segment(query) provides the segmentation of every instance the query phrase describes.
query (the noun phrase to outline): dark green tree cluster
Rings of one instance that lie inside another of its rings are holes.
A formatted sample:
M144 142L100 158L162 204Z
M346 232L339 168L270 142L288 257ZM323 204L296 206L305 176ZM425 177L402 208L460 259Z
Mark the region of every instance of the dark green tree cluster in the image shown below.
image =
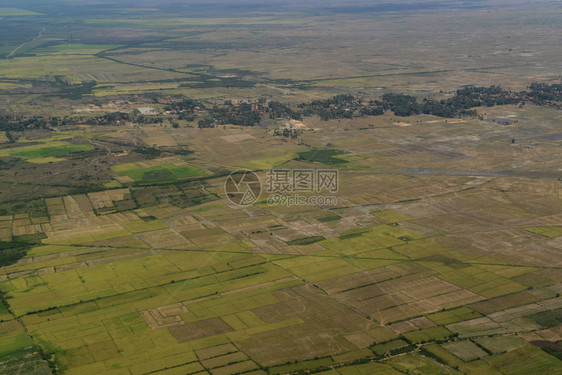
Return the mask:
M458 107L446 100L438 101L433 100L425 98L421 106L421 113L428 114L440 117L452 118L472 116L476 116L476 111L472 110L465 109L462 107Z
M351 95L337 95L331 98L299 104L296 109L286 104L275 101L268 102L263 98L254 103L243 103L236 105L230 101L208 108L202 102L192 99L177 99L166 106L166 110L178 115L179 119L194 121L198 111L206 111L206 117L197 122L200 129L229 124L247 126L253 126L259 124L263 116L301 120L306 116L318 116L324 121L365 116L379 116L390 110L397 116L409 116L419 114L427 114L442 117L452 118L477 115L473 108L530 102L543 106L559 106L562 101L562 84L533 83L526 91L516 92L505 90L498 86L481 87L467 86L457 90L454 96L440 100L428 97L420 99L410 95L391 93L384 94L379 100L364 101ZM45 118L38 116L25 118L22 116L0 115L0 131L22 131L30 129L46 129L74 123L80 124L113 125L123 122L133 122L141 124L163 123L164 118L156 116L147 116L137 113L115 112L93 117L62 118L56 117ZM60 78L50 83L59 89L96 85L92 82L73 85Z
M556 102L562 102L562 84L554 84L550 85L543 83L533 83L530 87L530 91L526 93L526 95L530 101L538 105L552 105Z
M122 112L112 112L114 113L109 113L99 116L92 118L92 123L99 125L113 125L119 122L132 121L134 116L128 113Z
M78 84L58 84L58 91L54 95L64 98L76 100L81 99L84 95L91 94L97 83L96 81L85 81Z
M457 91L455 96L447 101L459 108L466 109L483 106L491 107L497 105L517 104L522 100L523 92L515 92L503 90L498 86L482 87L468 86Z
M140 114L133 116L132 121L137 123L140 124L155 124L159 123L162 124L164 119L161 117L151 116L147 116Z
M28 249L38 244L40 241L29 241L21 239L14 239L8 242L0 241L0 267L8 266L15 263L26 255Z
M385 94L382 98L384 107L393 111L396 116L409 116L421 113L450 118L468 116L473 116L477 113L471 108L485 106L489 107L497 105L516 104L523 100L523 93L518 93L502 90L499 86L481 87L468 86L457 91L453 97L447 99L437 100L430 98L425 98L420 102L413 96L398 94Z
M245 126L253 126L259 124L261 120L261 115L259 111L253 109L251 104L245 103L240 103L242 104L223 107L214 106L209 112L210 117L220 124L229 124Z
M269 102L267 109L269 113L269 117L273 119L276 118L290 118L296 120L302 120L304 116L300 112L292 110L288 105L275 101L271 101L273 102Z
M163 118L156 116L146 116L139 113L113 112L91 118L89 122L98 125L115 125L121 122L135 122L141 124L154 124L163 122Z
M285 128L281 129L275 129L273 134L276 136L282 136L287 138L296 139L300 136L302 132L301 131L297 129L288 128Z
M366 116L376 116L383 115L385 111L385 107L383 103L377 100L373 100L369 102L367 106L363 106L360 110L360 114Z
M332 106L341 107L354 105L356 99L353 95L345 94L337 95L332 98L324 100L316 100L311 102L310 105L315 107L319 107L328 108Z
M195 118L194 114L197 109L202 110L206 107L200 102L196 100L190 99L185 99L177 102L171 103L164 108L165 111L169 111L178 114L178 118L181 120L193 121Z
M61 118L57 117L46 118L39 116L35 116L28 118L24 118L20 116L9 116L11 115L1 116L0 114L0 131L21 131L33 129L46 129L62 125L67 125L70 121L68 117Z
M393 111L396 116L409 116L421 113L421 109L416 97L408 95L400 94L387 93L382 96L383 103L385 108L388 108Z
M304 110L302 112L303 116L311 116L316 115L320 117L324 122L332 119L353 118L355 111L361 108L361 104L353 95L337 95L332 98L323 100L316 100L309 103L303 103L298 106Z
M141 148L143 147L136 147L138 148L133 148L131 151L145 155L149 156L150 157L156 157L161 155L162 151L156 148L152 147L147 147Z
M198 121L198 127L201 128L214 128L215 126L215 122L213 119L209 118L204 118Z

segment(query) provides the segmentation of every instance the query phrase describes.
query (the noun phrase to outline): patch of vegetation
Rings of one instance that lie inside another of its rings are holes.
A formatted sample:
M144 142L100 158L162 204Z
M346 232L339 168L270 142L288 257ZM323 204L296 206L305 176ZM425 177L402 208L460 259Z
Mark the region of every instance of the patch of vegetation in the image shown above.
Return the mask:
M531 320L536 323L545 328L550 328L562 324L562 309L558 309L556 310L550 310L541 312L527 316L526 318Z
M370 231L367 229L355 229L357 230L352 230L343 232L340 234L339 239L343 240L353 238L362 236L364 233L368 233Z
M177 113L191 114L195 112L196 109L203 109L205 108L204 104L197 100L189 99L184 99L179 101L173 102L164 107L164 111L169 111Z
M146 222L150 222L152 221L159 220L154 216L151 215L147 216L141 217L142 220Z
M290 373L291 374L305 374L310 373L311 368L315 372L319 372L327 369L333 362L332 358L326 357L300 362L296 360L294 364L289 364L270 368L268 373L278 375Z
M94 147L90 145L70 145L55 146L51 147L40 147L32 149L27 149L24 151L16 151L10 152L10 156L19 157L27 159L33 159L49 157L60 157L65 155L87 151L94 149Z
M209 110L209 116L215 122L222 125L229 124L247 126L253 126L259 124L261 121L261 115L257 107L247 103L242 103L238 105L232 105L228 103L223 107L216 106Z
M371 347L370 348L371 351L378 355L384 355L393 351L397 349L400 349L409 346L410 344L403 340L393 340L387 343L375 345Z
M538 105L551 105L555 103L553 102L558 102L562 101L562 84L551 84L551 85L544 83L533 83L530 87L530 91L526 93L526 95L530 101Z
M303 114L299 112L294 110L285 104L280 102L273 101L268 103L269 117L273 119L276 118L290 118L296 120L303 120Z
M336 164L341 164L348 163L348 161L339 158L333 157L335 156L344 154L344 152L338 150L330 149L314 149L307 151L298 153L298 157L297 160L320 163L331 165Z
M219 87L232 88L248 88L255 87L256 83L251 81L246 80L238 77L214 77L198 82L198 81L181 84L180 87L199 88L215 88Z
M341 118L353 118L355 110L359 110L361 106L360 102L352 95L337 95L330 99L320 100L315 100L309 103L300 104L299 107L303 109L303 115L308 116L317 115L324 121Z
M0 8L0 16L4 17L7 16L39 16L43 14L36 12L22 9L14 8Z
M490 107L498 105L517 104L522 103L528 100L538 105L552 105L562 100L562 84L553 84L535 83L530 86L530 91L516 92L505 90L498 86L481 87L467 86L458 90L452 98L437 100L427 97L419 101L417 97L398 93L385 93L380 100L373 100L365 102L351 95L337 95L330 99L316 100L309 103L303 103L299 105L304 116L318 115L324 122L333 119L350 118L362 116L376 116L384 114L385 110L390 110L397 116L405 117L420 114L428 114L448 118L453 118L469 116L475 116L476 112L472 109L478 107Z
M128 176L136 182L143 185L172 183L180 179L191 177L201 176L205 174L203 170L197 167L186 165L177 166L170 164L169 165L165 165L146 168L139 168L141 167L125 170L114 169L115 173L121 176Z
M276 136L282 136L286 138L297 139L302 134L302 130L298 129L294 129L285 127L286 128L280 129L275 129L273 135Z
M144 184L167 183L174 182L176 179L171 171L167 169L157 169L153 170L147 171L142 175L140 182Z
M457 269L465 268L470 266L469 264L461 262L460 260L456 259L440 254L436 254L418 259L421 261L430 262L440 262L447 266ZM412 239L407 237L402 237L399 239L407 241Z
M7 138L9 143L15 143L16 139L14 137L10 132L7 132L5 133L6 137Z
M539 340L535 341L531 341L531 345L532 344L540 348L545 352L550 355L561 360L562 360L562 346L559 344L562 342L555 342L544 340Z
M87 119L78 120L79 122L98 125L117 125L123 122L132 122L140 124L162 124L164 119L158 116L146 116L142 114L137 110L136 110L131 113L121 112L114 112L92 117Z
M31 129L45 129L51 127L58 126L62 124L66 124L66 120L55 117L49 118L45 118L41 116L33 116L26 118L22 116L18 115L0 115L0 131L4 131L9 132L9 131L18 132Z
M56 95L61 96L59 97L77 100L82 98L84 95L88 95L92 93L94 89L98 82L92 81L86 81L79 84L72 84L62 85L58 91Z
M41 243L41 239L42 239L47 237L43 234L39 235L29 235L14 237L10 242L0 241L0 267L8 266L15 263L26 255L28 249Z
M325 239L323 236L310 236L312 237L308 237L292 240L287 242L286 241L287 245L294 246L303 246L312 244L321 241Z
M523 228L526 230L532 233L533 233L547 237L555 237L562 236L562 226L550 226L546 227L535 227Z
M548 354L562 361L562 349L547 347L543 347L542 350L546 352Z
M15 202L5 202L0 205L0 216L3 216L15 214L28 214L30 218L49 217L47 207L45 203L44 199L36 199L32 200Z
M327 222L336 221L341 219L341 216L337 215L328 215L330 216L318 217L317 219L318 221L323 222Z
M161 155L162 151L156 148L152 147L146 147L144 148L135 148L130 151L134 151L133 152L145 155L152 157L156 157L160 155Z
M131 194L138 207L143 207L155 205L162 203L168 203L181 208L184 208L212 201L218 199L218 197L208 192L205 188L206 184L197 180L196 182L186 182L163 186L157 186L137 187L132 190Z

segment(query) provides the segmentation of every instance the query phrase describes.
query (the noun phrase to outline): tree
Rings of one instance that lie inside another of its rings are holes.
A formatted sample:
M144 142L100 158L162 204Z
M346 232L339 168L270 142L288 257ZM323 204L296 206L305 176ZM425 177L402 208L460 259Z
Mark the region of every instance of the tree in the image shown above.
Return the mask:
M205 118L198 121L198 128L214 128L214 122L212 119L208 118Z

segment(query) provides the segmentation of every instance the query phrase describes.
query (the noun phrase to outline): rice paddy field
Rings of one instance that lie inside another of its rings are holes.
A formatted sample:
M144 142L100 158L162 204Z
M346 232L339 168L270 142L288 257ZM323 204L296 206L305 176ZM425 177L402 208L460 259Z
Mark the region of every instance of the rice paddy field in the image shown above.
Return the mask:
M398 90L419 95L443 96L466 84L503 84L519 89L536 80L551 81L559 76L559 5L552 3L529 4L502 1L427 3L422 10L408 1L357 9L334 1L282 6L282 11L247 0L242 8L204 4L190 9L169 2L125 8L112 2L112 14L97 4L64 3L64 10L49 3L9 1L0 11L0 92L1 115L58 116L59 125L0 131L0 374L151 375L317 374L330 375L412 374L521 375L562 374L562 112L556 106L506 105L478 108L476 116L456 120L421 114L399 119L393 114L324 121L312 115L298 122L299 137L275 136L284 119L268 119L255 126L220 125L200 129L198 111L191 120L170 114L167 102L194 97L211 107L227 100L277 100L293 103L344 93L371 95ZM307 198L328 194L336 199L329 203L286 204L269 200L271 170L338 171L338 189L298 193ZM251 170L262 187L249 205L235 205L225 180ZM132 112L132 117L103 123L101 115ZM155 108L153 114L138 115L143 107ZM510 119L509 126L485 119Z
M0 288L3 293L0 357L5 373L22 363L24 356L35 355L30 367L67 374L234 373L281 374L312 370L328 374L414 373L555 374L562 369L554 351L545 351L537 342L560 342L562 315L560 257L561 183L553 178L558 171L541 165L542 176L534 175L536 154L556 155L547 136L555 130L555 117L534 125L528 119L538 111L530 106L515 111L530 128L477 123L461 128L421 116L417 126L388 128L383 124L368 131L357 130L353 119L343 125L329 122L305 136L311 147L320 147L329 133L334 149L345 151L354 165L341 169L337 206L278 206L260 202L248 207L232 205L224 196L224 177L212 176L219 166L253 166L291 168L323 168L331 165L335 152L304 154L296 141L280 143L265 130L247 129L249 136L234 144L223 138L221 129L209 129L215 137L205 139L199 129L160 129L178 144L188 144L195 152L187 156L161 155L151 159L142 154L117 152L111 140L121 135L118 130L69 131L59 135L29 133L1 151L4 159L30 174L69 162L91 171L91 159L102 158L107 168L99 174L118 185L96 191L39 198L20 208L5 200L0 221L0 239L5 242L35 238L22 260L0 269ZM482 173L508 167L515 156L524 166L512 175ZM415 134L425 137L425 147L411 149ZM275 163L264 165L266 150L276 150ZM440 140L456 137L454 154ZM512 150L498 156L502 137ZM37 165L36 160L46 156L60 161ZM452 170L443 171L445 152ZM522 140L520 145L510 145L512 136ZM435 169L416 170L420 162ZM533 143L533 155L522 152ZM68 177L63 172L59 179L61 186ZM240 152L219 152L236 147Z
M197 167L191 166L179 160L172 159L168 165L165 160L156 160L151 163L131 163L112 166L111 170L120 177L121 182L127 182L132 181L146 184L171 183L184 178L201 176L205 174L203 170Z

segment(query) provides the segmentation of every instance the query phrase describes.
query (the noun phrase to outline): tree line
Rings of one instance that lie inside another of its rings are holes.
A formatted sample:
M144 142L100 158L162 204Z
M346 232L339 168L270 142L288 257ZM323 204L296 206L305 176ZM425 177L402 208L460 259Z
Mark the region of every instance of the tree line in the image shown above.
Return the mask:
M448 98L438 99L430 97L419 98L415 96L398 93L387 93L376 99L368 100L347 94L337 95L331 98L302 103L292 106L276 101L267 101L263 98L251 103L244 102L235 104L231 101L226 101L222 104L206 105L201 101L183 98L166 104L164 108L165 114L174 115L181 120L196 121L199 128L211 128L217 125L227 125L254 126L259 124L263 118L280 118L301 120L305 117L317 116L324 121L335 119L348 119L366 116L378 116L390 111L396 116L406 117L414 115L425 114L448 118L476 116L475 108L511 104L524 105L527 101L540 106L559 106L562 101L562 84L532 83L527 90L519 91L504 90L499 86L480 87L474 86L466 86L456 91L454 95ZM113 125L122 122L130 122L142 124L163 123L164 118L160 116L144 115L135 111L131 113L121 112L109 113L88 118L81 116L77 118L57 117L44 118L40 116L27 117L8 115L0 115L0 131L23 131L27 129L45 129L68 124ZM180 126L175 122L174 127Z

